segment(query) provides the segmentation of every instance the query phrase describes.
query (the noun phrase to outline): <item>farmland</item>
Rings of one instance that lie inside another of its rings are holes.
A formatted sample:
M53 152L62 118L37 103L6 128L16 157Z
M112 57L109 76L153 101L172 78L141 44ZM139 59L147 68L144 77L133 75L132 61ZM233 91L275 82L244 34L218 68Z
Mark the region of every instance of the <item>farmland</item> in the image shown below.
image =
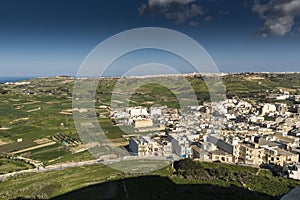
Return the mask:
M132 175L124 174L103 165L97 165L81 167L76 167L59 171L26 174L8 179L0 183L0 196L6 199L21 196L27 198L46 198L55 197L59 199L62 194L71 195L62 197L68 197L79 196L87 190L96 192L95 187L105 191L109 185L116 190L117 198L126 195L122 189L124 181L128 189L130 197L134 198L138 196L135 184L144 184L144 192L152 198L181 196L187 193L193 193L197 190L203 191L204 198L211 194L199 189L203 187L210 191L215 189L221 193L230 188L233 194L236 190L238 195L248 191L250 197L254 196L269 199L283 195L299 183L288 179L275 177L267 172L259 172L260 176L256 176L256 169L242 168L233 168L228 171L234 174L228 178L224 175L223 179L214 179L211 173L211 168L218 168L217 164L207 165L201 165L201 180L195 178L192 171L187 172L183 170L181 175L173 175L171 168L165 168L157 172L146 175L151 177L131 178ZM22 157L42 162L44 166L62 163L83 161L95 159L84 147L75 128L72 106L72 94L74 79L70 77L49 77L29 80L30 84L22 85L8 85L0 84L0 152L5 155ZM299 94L300 84L300 74L249 74L235 74L222 77L226 90L227 97L233 97L237 96L248 99L254 99L258 101L273 101L268 98L268 91L276 92L282 90L288 90L292 94ZM168 83L170 88L153 83L142 86L135 90L130 98L130 105L150 107L154 105L166 105L173 108L178 108L179 104L175 94L185 93L188 89L183 85L176 86L176 78L163 80ZM124 133L109 117L111 94L118 81L118 78L106 78L99 81L95 98L95 105L99 122L107 137L113 144L126 146L127 141L121 137ZM186 77L193 89L199 103L210 101L209 93L204 80L198 76L191 75ZM0 158L0 174L28 169L34 167L24 161L5 158ZM235 176L243 170L250 171L246 185L256 193L249 192L238 180ZM161 184L157 189L161 196L149 191L148 181L155 184L165 183L165 189ZM129 126L124 126L128 133L134 133L134 129ZM129 80L128 86L134 85L136 80ZM174 193L160 191L176 189ZM109 151L103 147L102 152ZM153 177L151 175L160 175L161 177ZM231 168L226 165L221 168ZM289 103L290 99L282 102ZM222 200L222 195L218 196Z
M23 162L19 160L15 160L4 158L0 158L0 174L3 174L15 171L18 171L32 168L32 166L30 164Z
M1 84L0 102L0 152L10 153L21 151L25 149L37 148L40 144L34 141L46 139L56 143L55 148L52 146L43 147L35 150L34 154L30 151L20 154L47 163L48 161L57 162L64 160L63 157L74 156L74 152L80 151L80 139L75 128L72 113L72 95L74 80L72 77L48 77L46 78L38 78L29 80L29 84L23 85L7 85ZM267 95L266 90L280 90L284 87L292 93L296 93L300 86L300 74L233 74L222 77L224 85L226 86L226 93L228 97L239 96L264 101ZM169 107L178 107L179 105L175 95L183 94L189 90L185 84L173 84L183 80L177 77L158 78L151 81L147 84L143 85L133 92L130 98L130 106L137 106L135 105L150 107L153 105L166 105ZM99 122L108 138L118 143L122 143L127 141L121 141L121 137L124 133L119 127L115 126L109 117L109 110L105 108L110 104L111 94L118 82L117 78L100 79L96 92L96 97L95 107L99 115ZM208 90L204 80L202 77L192 75L186 77L198 99L199 103L210 100ZM140 79L125 79L124 90L130 92L131 87L140 82ZM123 128L133 133L135 130L128 126ZM167 88L157 83L162 82L169 87ZM90 79L83 79L82 81L89 83ZM19 138L23 142L16 142Z

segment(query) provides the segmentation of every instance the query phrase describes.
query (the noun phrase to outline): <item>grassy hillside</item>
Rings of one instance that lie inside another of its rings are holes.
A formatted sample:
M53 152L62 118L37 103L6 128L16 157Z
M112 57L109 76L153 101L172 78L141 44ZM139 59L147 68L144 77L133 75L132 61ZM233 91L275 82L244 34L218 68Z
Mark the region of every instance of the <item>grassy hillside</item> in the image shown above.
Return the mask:
M199 163L188 167L189 172L182 167L179 174L173 174L173 169L169 166L155 172L144 174L125 174L102 165L96 165L84 167L78 167L52 172L25 174L18 177L10 178L0 183L0 195L1 199L11 199L19 197L30 198L28 199L36 198L43 199L47 198L62 199L81 199L88 197L91 199L105 199L109 198L114 199L172 199L176 198L187 199L203 198L214 199L274 199L283 195L288 192L300 182L298 181L275 177L268 171L255 168L214 163ZM195 174L191 173L195 169ZM143 177L136 177L138 175Z

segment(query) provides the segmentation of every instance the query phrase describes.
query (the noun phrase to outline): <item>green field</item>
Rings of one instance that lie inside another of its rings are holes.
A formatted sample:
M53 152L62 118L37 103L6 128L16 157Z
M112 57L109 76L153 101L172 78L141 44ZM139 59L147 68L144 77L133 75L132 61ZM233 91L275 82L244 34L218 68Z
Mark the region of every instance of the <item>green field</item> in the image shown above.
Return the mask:
M114 126L111 119L106 118L101 118L99 121L99 123L100 125L109 140L110 139L121 138L121 136L125 134L118 126ZM129 126L125 126L125 125L121 128L125 128L123 129L126 130L127 133L130 132L133 134L134 134L134 129Z
M50 161L57 158L62 157L68 154L69 152L64 149L58 149L50 151L49 151L37 153L29 157L35 160L39 160L45 163L46 162Z
M283 178L274 177L269 171L253 168L215 163L200 163L200 167L188 168L191 170L198 169L198 175L191 177L185 177L185 175L173 175L173 169L169 166L155 172L143 174L138 174L122 173L102 165L96 165L84 167L78 167L57 171L41 173L33 173L7 179L0 183L0 195L1 199L7 199L21 197L32 199L33 198L46 199L56 197L53 199L81 199L85 198L92 199L123 199L127 197L130 199L174 199L178 198L185 199L203 198L214 199L273 199L281 196L288 192L300 182ZM244 182L244 186L238 181L241 177ZM214 176L218 173L218 178Z
M47 163L49 164L54 164L68 162L79 162L81 161L92 160L96 158L92 156L90 152L86 150L87 151L79 152L81 153L68 154L59 159L56 160L52 162Z
M119 173L116 171L102 165L93 165L95 166L83 167L79 167L68 169L61 171L57 171L42 173L37 173L25 174L21 176L8 179L0 183L0 195L1 199L11 199L19 197L31 198L43 198L43 199L58 195L75 190L79 189L92 184L101 182L106 181L112 176L117 176Z
M32 168L33 167L29 164L19 160L14 160L6 158L0 158L0 174L3 174L18 171Z

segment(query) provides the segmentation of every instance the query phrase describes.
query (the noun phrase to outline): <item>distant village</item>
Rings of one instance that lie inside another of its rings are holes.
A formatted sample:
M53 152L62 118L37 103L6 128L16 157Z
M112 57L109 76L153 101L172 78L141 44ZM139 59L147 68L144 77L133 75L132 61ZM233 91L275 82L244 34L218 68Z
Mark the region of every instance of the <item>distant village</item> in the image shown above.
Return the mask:
M282 93L270 96L275 100L292 99L296 104L290 105L283 103L260 103L238 99L227 99L226 101L218 102L218 109L212 109L212 103L205 103L200 106L188 107L180 110L164 106L147 108L143 107L130 107L112 111L111 116L117 125L129 125L136 129L136 134L129 135L129 150L131 154L140 158L151 157L158 157L173 160L178 160L188 158L201 161L229 163L243 165L273 169L282 175L286 174L289 178L300 179L300 168L299 159L300 149L299 145L300 131L300 104L300 95L291 95L287 92L282 91ZM217 124L216 128L213 124Z

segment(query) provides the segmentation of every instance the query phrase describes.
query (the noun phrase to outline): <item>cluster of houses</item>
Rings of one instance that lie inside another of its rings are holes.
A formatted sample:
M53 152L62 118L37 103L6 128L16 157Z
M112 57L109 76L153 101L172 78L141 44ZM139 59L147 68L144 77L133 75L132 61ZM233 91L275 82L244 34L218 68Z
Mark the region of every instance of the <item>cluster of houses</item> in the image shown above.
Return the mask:
M142 107L132 107L121 110L114 110L111 115L118 124L123 124L132 126L137 131L130 136L132 136L129 142L129 149L134 156L141 157L160 157L172 160L191 158L197 160L211 162L219 162L239 164L252 166L273 165L288 168L291 178L300 179L300 169L299 160L300 148L299 144L300 132L300 108L294 109L295 105L291 106L284 103L260 103L235 99L229 99L218 103L218 109L213 109L212 103L205 103L200 106L188 107L180 110L169 108L165 106L148 108ZM214 127L212 120L219 125Z

